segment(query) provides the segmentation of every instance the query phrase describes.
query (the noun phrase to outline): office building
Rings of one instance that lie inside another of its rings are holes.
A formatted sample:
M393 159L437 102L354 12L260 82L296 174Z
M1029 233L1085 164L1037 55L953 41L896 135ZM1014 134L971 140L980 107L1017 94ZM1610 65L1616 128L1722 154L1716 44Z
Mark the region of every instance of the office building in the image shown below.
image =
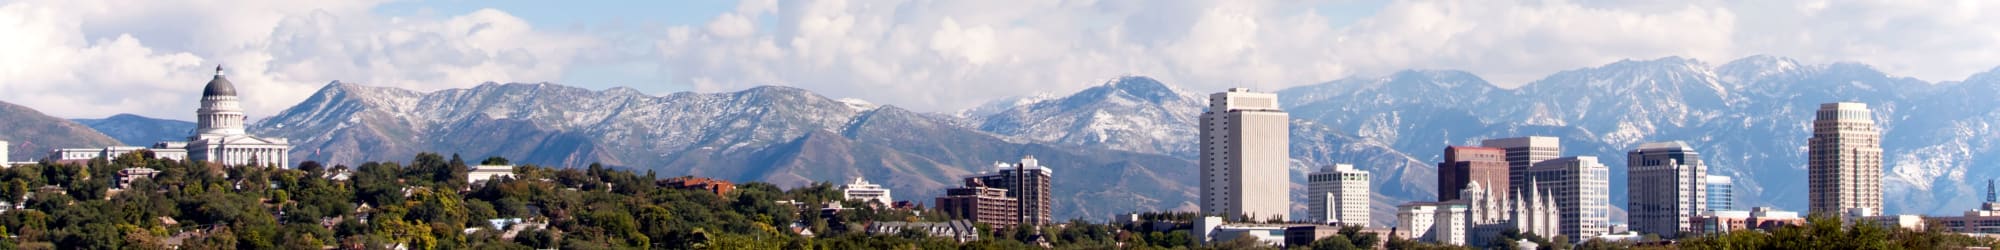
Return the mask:
M1472 208L1461 202L1412 202L1398 206L1397 221L1399 230L1407 230L1411 238L1419 241L1462 246L1466 246L1473 227Z
M1476 182L1485 185L1487 189L1502 192L1513 190L1510 185L1511 178L1505 150L1498 148L1463 146L1448 146L1443 153L1444 161L1437 164L1438 173L1438 201L1449 201L1461 199L1458 190L1464 190L1471 183Z
M1016 206L1022 210L1017 213L1021 216L1018 223L1025 225L1047 225L1053 222L1051 215L1052 207L1051 193L1053 169L1040 164L1033 156L1026 156L1017 163L995 163L996 173L972 177L982 179L988 186L1007 190L1006 196L1018 200Z
M1397 219L1395 227L1407 232L1410 238L1418 241L1433 242L1435 232L1434 227L1438 210L1438 202L1411 202L1397 206Z
M515 166L511 165L482 165L471 167L466 174L468 183L473 184L480 184L492 180L503 178L513 178Z
M1320 223L1338 223L1342 225L1368 226L1370 222L1369 208L1371 192L1370 185L1370 172L1359 170L1348 164L1335 164L1308 175L1308 220Z
M1655 234L1665 238L1677 238L1680 232L1692 231L1690 218L1707 211L1708 179L1706 174L1708 170L1698 152L1683 141L1644 143L1627 154L1628 172L1628 221L1631 231Z
M1816 113L1813 123L1812 137L1808 141L1809 213L1841 214L1851 207L1881 212L1882 204L1883 152L1881 148L1881 136L1872 118L1872 113L1865 103L1842 102L1822 104Z
M1277 96L1271 93L1256 93L1243 88L1232 88L1226 92L1211 94L1209 109L1200 116L1200 207L1203 214L1226 216L1238 220L1286 219L1290 210L1289 199L1289 115L1279 108Z
M1925 220L1936 221L1936 225L1947 231L1978 236L1993 236L2000 235L2000 193L1996 193L1995 185L1993 180L1987 180L1987 194L1984 198L1984 202L1978 208L1969 210L1963 213L1963 216L1942 216L1926 218Z
M1226 223L1222 217L1212 216L1204 216L1193 221L1192 233L1194 246L1205 246L1215 243L1232 241L1240 237L1251 237L1258 242L1270 246L1282 246L1286 243L1287 229L1294 226L1302 226L1297 224Z
M918 222L884 221L873 222L868 224L866 231L868 235L896 236L905 231L913 231L930 237L950 239L961 244L978 240L978 233L975 223L968 220L950 220L941 222Z
M1020 219L1017 199L1006 196L1007 190L988 186L979 178L967 178L963 187L947 189L945 196L936 198L937 208L946 214L957 219L966 219L974 222L987 224L997 229L1011 228L1017 225Z
M1508 192L1513 193L1520 192L1521 187L1525 186L1524 170L1531 167L1535 164L1547 160L1559 158L1562 153L1560 138L1539 136L1521 137L1483 140L1481 147L1498 148L1505 151L1505 159L1508 163L1509 177Z
M858 177L851 182L838 187L843 191L843 200L858 200L866 203L871 202L883 205L890 205L894 203L890 189L884 189L881 185L868 182L864 178Z
M681 176L659 181L663 186L676 189L691 190L700 190L712 193L718 196L724 196L736 188L733 183L725 180L691 176Z
M1527 169L1525 175L1530 185L1547 190L1550 199L1554 199L1560 218L1559 229L1560 233L1578 239L1609 233L1609 199L1608 168L1599 162L1595 156L1576 156L1553 159L1541 162Z
M1711 234L1726 233L1738 230L1752 230L1767 231L1786 226L1799 226L1805 224L1805 219L1799 216L1797 212L1784 211L1769 207L1756 207L1749 211L1722 211L1706 212L1690 219L1690 224L1694 225L1690 231L1695 234Z
M1717 211L1734 210L1733 181L1730 176L1720 175L1707 175L1706 180L1707 202L1706 206L1708 211Z

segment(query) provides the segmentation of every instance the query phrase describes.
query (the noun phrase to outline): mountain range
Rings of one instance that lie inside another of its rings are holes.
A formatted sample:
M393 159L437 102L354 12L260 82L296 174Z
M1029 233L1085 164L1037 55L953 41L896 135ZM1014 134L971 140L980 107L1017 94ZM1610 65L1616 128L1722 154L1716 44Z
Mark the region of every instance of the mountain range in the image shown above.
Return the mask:
M1009 96L972 109L947 114L918 112L851 99L833 99L800 89L770 85L729 93L678 93L655 97L625 87L596 91L554 84L490 83L471 88L422 92L334 81L294 107L253 124L254 133L291 139L296 145L293 158L343 164L407 158L428 151L511 158L516 162L558 166L580 166L592 163L653 171L667 175L696 175L793 185L865 177L898 191L898 199L924 202L965 176L991 170L992 163L1032 155L1058 171L1056 217L1097 218L1125 211L1194 209L1194 122L1206 103L1200 91L1188 91L1144 76L1126 76L1068 95ZM1648 141L1684 140L1701 152L1715 174L1736 176L1737 207L1766 206L1804 210L1804 150L1812 112L1820 103L1842 101L1869 102L1884 135L1887 211L1892 213L1951 214L1974 206L1977 184L2000 175L2000 171L1972 166L1994 164L1995 124L2000 122L2000 71L1981 73L1959 81L1932 82L1892 76L1858 63L1808 65L1783 57L1755 56L1716 65L1680 57L1625 61L1560 72L1519 87L1503 88L1465 71L1411 70L1378 77L1356 77L1276 90L1292 117L1293 195L1302 202L1304 173L1326 164L1349 163L1374 173L1376 223L1387 224L1394 203L1435 199L1435 163L1445 145L1472 145L1482 139L1535 135L1562 137L1565 155L1596 155L1613 170L1612 193L1625 192L1623 152ZM144 126L112 119L82 121L121 139L182 137L167 126ZM1613 205L1624 206L1624 195L1613 195Z
M185 141L198 125L193 122L153 118L129 114L120 114L101 119L71 119L74 121L111 137L126 145L136 145L143 146L164 141Z
M52 149L82 147L99 147L115 145L119 142L82 124L47 115L28 107L0 101L0 132L0 141L9 141L6 152L9 161L28 161L41 158Z

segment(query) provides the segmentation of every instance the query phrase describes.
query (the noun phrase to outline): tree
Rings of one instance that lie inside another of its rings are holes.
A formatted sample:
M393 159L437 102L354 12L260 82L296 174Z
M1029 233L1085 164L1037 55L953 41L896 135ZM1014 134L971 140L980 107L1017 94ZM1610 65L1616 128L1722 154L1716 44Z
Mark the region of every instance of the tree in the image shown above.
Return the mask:
M1310 249L1315 250L1340 250L1363 249L1354 244L1354 242L1342 235L1334 235L1332 236L1313 241L1310 245Z
M13 204L21 204L27 193L32 190L28 187L28 183L23 179L11 179L0 185L0 197L0 201L4 201Z
M480 165L510 165L510 161L506 158L502 157L495 156L489 157L481 161Z
M1275 249L1275 247L1257 240L1257 238L1246 233L1238 233L1240 234L1228 241L1215 243L1205 248L1210 249Z

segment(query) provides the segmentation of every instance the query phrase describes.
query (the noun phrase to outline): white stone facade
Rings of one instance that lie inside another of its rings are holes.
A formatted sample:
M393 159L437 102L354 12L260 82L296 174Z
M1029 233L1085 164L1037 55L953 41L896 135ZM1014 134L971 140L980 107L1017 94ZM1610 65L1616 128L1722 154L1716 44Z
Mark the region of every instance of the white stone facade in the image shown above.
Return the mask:
M1201 115L1200 144L1200 206L1202 214L1227 216L1239 220L1287 219L1290 211L1289 180L1289 115L1280 109L1276 94L1254 92L1241 88L1233 88L1226 92L1211 94L1209 109Z
M878 184L871 183L862 178L857 177L850 183L840 186L845 200L860 200L864 202L878 202L883 205L893 205L893 200L891 190L883 188Z
M503 177L514 177L514 165L480 165L474 167L467 172L468 183L481 183Z
M1348 164L1335 164L1308 175L1308 205L1309 209L1308 220L1318 223L1338 223L1344 225L1368 226L1371 221L1369 210L1371 192L1369 171L1359 170Z
M1546 189L1560 213L1559 233L1575 239L1581 239L1609 233L1609 170L1593 156L1574 156L1543 161L1528 169L1526 175L1529 179L1530 189L1540 188Z
M1524 234L1530 233L1551 237L1558 234L1560 217L1553 200L1547 198L1546 192L1515 193L1510 196L1493 195L1492 190L1486 189L1476 181L1460 192L1462 199L1453 202L1466 204L1467 208L1466 226L1468 229L1467 244L1475 246L1488 243L1506 230L1511 229ZM1527 190L1541 190L1531 183Z
M222 68L218 67L215 76L204 88L201 105L197 110L197 130L186 142L162 142L150 147L111 147L100 149L58 149L50 153L50 160L85 160L97 158L109 158L142 149L153 151L157 158L194 160L231 166L253 165L278 167L282 168L290 166L289 152L291 147L287 139L258 137L246 133L244 112L232 83L225 78Z

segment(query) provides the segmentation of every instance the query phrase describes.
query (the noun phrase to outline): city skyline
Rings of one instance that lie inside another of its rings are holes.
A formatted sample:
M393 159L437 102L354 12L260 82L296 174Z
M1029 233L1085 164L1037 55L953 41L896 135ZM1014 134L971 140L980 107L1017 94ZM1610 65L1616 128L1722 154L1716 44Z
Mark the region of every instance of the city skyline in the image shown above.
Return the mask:
M1817 1L1316 0L1294 1L1158 0L884 0L715 0L636 2L557 2L526 0L0 0L0 109L0 239L0 249L183 249L360 248L431 249L940 249L1216 249L1649 248L2000 248L2000 167L2000 133L2000 56L1998 4L1981 2Z

